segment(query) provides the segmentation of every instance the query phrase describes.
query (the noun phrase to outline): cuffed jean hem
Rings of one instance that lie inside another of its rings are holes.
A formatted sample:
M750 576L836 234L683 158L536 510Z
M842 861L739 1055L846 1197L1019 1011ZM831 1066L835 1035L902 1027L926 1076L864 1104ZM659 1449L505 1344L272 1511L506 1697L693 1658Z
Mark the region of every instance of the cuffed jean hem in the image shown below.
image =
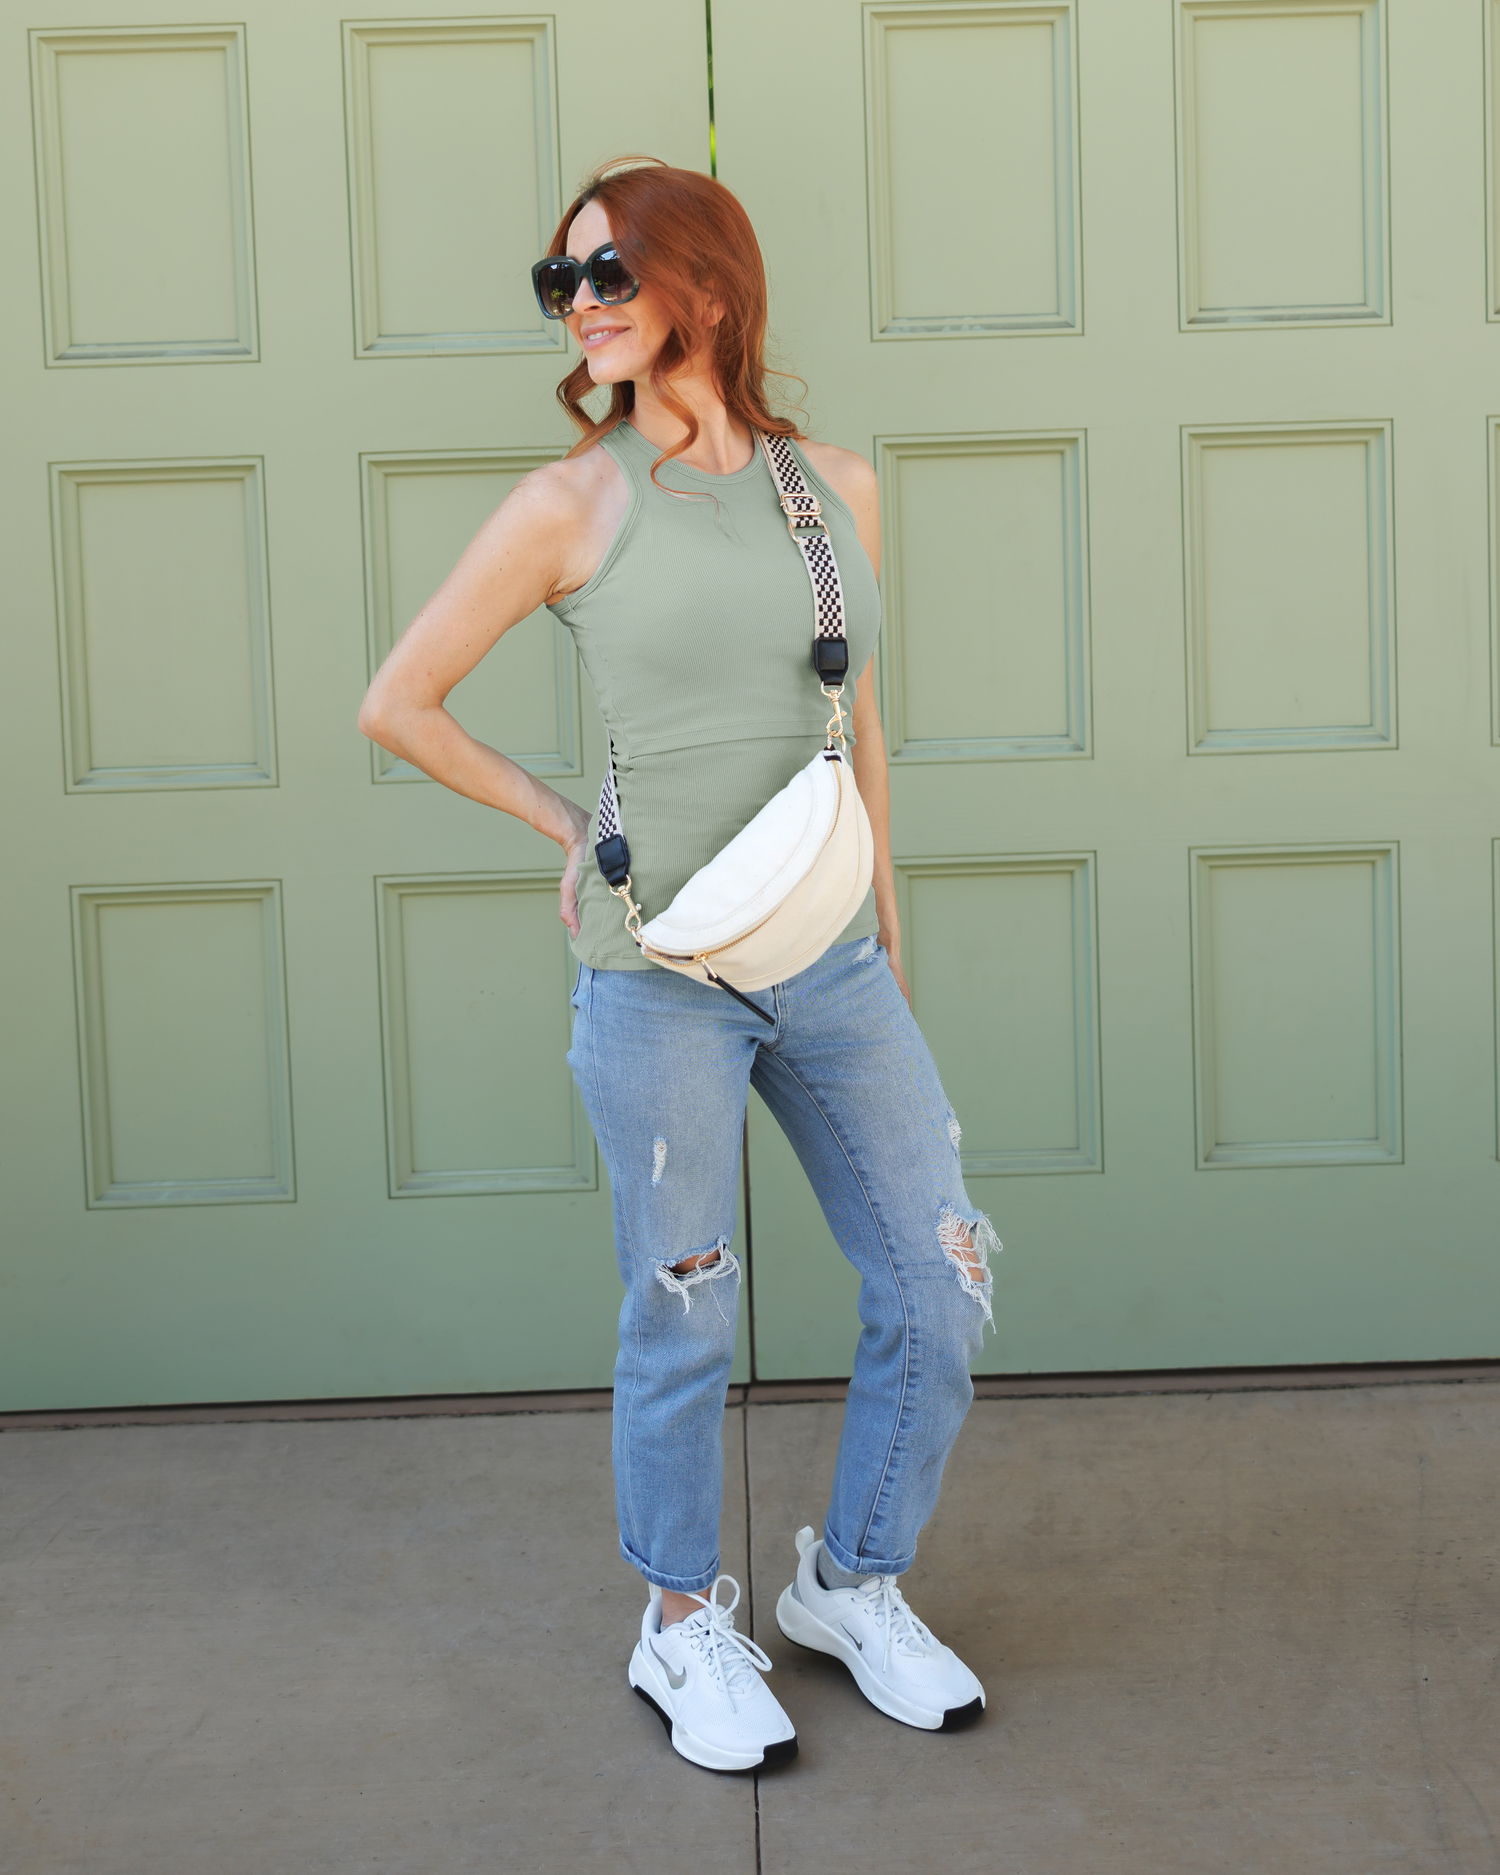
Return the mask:
M649 1565L629 1548L622 1537L620 1541L620 1552L623 1559L643 1576L652 1586L673 1592L689 1594L693 1593L706 1594L719 1575L719 1558L709 1571L693 1576L668 1576L652 1571Z
M857 1556L838 1541L825 1523L823 1538L825 1548L833 1561L845 1570L862 1574L877 1574L898 1576L908 1571L914 1562L915 1551L901 1559L891 1560Z

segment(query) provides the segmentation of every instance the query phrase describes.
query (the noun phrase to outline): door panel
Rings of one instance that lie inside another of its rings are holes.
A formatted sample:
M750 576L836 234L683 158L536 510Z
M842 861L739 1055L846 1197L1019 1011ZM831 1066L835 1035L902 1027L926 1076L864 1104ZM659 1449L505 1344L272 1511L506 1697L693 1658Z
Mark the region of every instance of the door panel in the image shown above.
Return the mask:
M1385 150L1385 24L1383 0L1335 0L1331 5L1243 6L1227 0L1181 0L1177 8L1182 310L1184 326L1387 319L1389 234Z
M282 953L283 927L279 884L83 890L73 894L88 1205L222 1204L295 1198Z
M684 0L651 0L624 41L600 0L563 0L545 14L347 23L319 0L256 0L240 26L142 22L122 0L102 0L84 32L54 3L8 13L11 38L32 30L32 68L12 59L0 79L0 361L9 421L3 476L13 709L1 923L6 960L0 1408L607 1385L619 1297L607 1190L564 1063L572 972L555 906L557 849L535 834L372 757L353 722L369 671L517 476L569 445L552 392L566 362L561 331L536 314L527 273L575 179L603 158L643 148L700 167L708 151L703 9ZM461 719L585 802L598 787L604 739L569 646L541 616L522 624L456 695Z
M154 27L86 31L44 28L32 32L34 122L47 358L50 364L113 363L147 359L256 358L257 352L245 28Z
M371 667L377 668L417 610L438 587L479 528L524 474L563 453L559 449L435 454L415 452L363 456L367 626ZM472 731L540 776L579 776L582 772L580 673L570 634L542 608L506 634L504 660L488 658L455 688L453 708ZM421 771L376 745L370 745L376 782L429 782Z
M538 18L459 22L344 23L344 44L358 355L563 351L566 335L540 317L526 272L509 257L544 250L561 206L556 130L556 56L552 20Z
M885 438L878 444L877 465L885 487L882 641L883 708L892 762L1085 755L1089 752L1091 703L1084 437L1079 435ZM985 539L986 555L954 555L950 544L956 535ZM1010 597L1005 610L997 614L990 597L998 587ZM947 675L959 659L967 676L960 687Z
M262 462L251 460L186 463L54 464L52 492L66 783L70 791L270 786L276 779Z
M1075 102L1075 21L1072 5L995 5L963 0L958 5L876 5L865 8L866 120L873 328L877 338L920 338L936 335L1079 328L1077 116ZM974 244L964 192L935 196L928 184L925 161L937 131L956 174L1006 176L1007 186L992 204L986 241ZM731 39L730 80L743 80L738 39ZM842 34L841 65L850 67L853 48Z
M1386 17L1380 0L1127 0L1114 4L717 0L714 11L718 173L741 196L764 239L779 360L804 376L813 434L871 453L882 479L886 549L880 691L892 759L893 837L914 1000L959 1116L968 1188L1005 1239L986 1370L1051 1371L1478 1357L1500 1353L1491 867L1498 761L1486 691L1496 323L1485 290L1486 123L1467 79L1482 58L1480 10L1449 0ZM758 1107L750 1124L759 1371L846 1374L852 1353L849 1283L802 1176ZM765 135L768 97L796 137ZM1043 109L1042 34L1052 45L1050 107Z

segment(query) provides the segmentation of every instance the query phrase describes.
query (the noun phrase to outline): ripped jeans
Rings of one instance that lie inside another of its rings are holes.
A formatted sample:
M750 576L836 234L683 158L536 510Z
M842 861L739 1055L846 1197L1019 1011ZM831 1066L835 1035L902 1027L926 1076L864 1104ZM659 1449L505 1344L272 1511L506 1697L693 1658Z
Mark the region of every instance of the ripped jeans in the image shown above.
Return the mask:
M912 1564L918 1535L936 1504L944 1464L973 1397L968 1370L991 1312L986 1253L999 1247L989 1223L969 1205L960 1171L957 1128L930 1052L878 945L870 939L832 947L817 964L752 999L776 1019L773 1029L718 989L668 972L579 969L570 1061L611 1180L618 1261L625 1286L614 1394L613 1449L621 1554L653 1584L682 1592L706 1592L719 1570L723 1408L734 1348L741 1268L730 1251L747 1089L754 1085L794 1146L841 1249L860 1275L858 1342L824 1535L832 1559L851 1571L900 1574ZM681 1275L674 1268L706 1252L705 1262Z

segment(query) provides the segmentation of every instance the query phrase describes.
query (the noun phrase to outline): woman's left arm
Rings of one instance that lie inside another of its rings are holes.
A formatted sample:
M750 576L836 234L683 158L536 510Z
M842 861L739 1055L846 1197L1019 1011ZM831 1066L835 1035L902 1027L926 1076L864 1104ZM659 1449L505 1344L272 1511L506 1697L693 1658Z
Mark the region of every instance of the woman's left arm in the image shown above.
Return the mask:
M855 778L870 821L874 844L874 886L880 940L903 996L912 1001L901 964L900 933L891 856L889 779L883 731L874 694L874 656L857 680L853 719L856 742L853 757ZM881 555L879 488L875 471L866 459L854 452L826 444L806 443L802 446L811 463L848 506L855 519L858 536L878 577Z

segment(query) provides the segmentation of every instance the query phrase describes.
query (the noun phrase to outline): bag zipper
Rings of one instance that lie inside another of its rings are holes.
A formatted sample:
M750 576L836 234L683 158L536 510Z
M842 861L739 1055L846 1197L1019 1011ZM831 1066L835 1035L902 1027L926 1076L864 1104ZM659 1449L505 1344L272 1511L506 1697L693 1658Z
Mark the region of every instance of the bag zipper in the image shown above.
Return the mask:
M768 1026L775 1027L776 1018L768 1014L753 1002L744 994L718 975L704 963L702 965L710 982L724 990L763 1020ZM702 962L696 958L694 962Z

